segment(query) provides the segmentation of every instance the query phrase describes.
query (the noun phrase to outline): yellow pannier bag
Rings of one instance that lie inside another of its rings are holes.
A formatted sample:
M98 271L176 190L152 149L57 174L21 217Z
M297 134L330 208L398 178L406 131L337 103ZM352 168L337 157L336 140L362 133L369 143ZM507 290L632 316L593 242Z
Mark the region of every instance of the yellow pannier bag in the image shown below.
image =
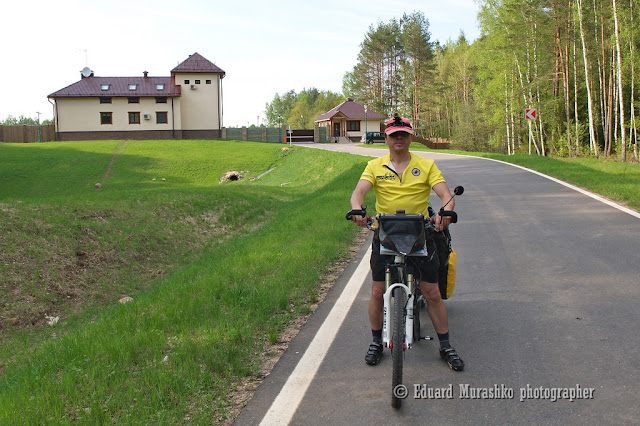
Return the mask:
M451 249L448 262L445 268L445 272L444 276L439 276L439 285L442 299L448 299L452 294L454 290L456 277L456 254L452 247Z

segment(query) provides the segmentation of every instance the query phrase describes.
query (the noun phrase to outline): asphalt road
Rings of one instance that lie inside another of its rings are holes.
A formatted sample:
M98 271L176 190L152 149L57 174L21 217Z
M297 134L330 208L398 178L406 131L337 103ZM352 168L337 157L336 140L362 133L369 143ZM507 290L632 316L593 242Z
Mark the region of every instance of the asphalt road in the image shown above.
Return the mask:
M539 175L512 166L483 159L436 154L424 154L435 159L450 186L463 185L466 193L455 201L460 223L452 226L453 244L458 256L456 290L447 303L452 343L466 363L464 372L453 372L439 359L436 342L420 342L406 353L404 375L409 394L399 411L390 407L391 381L391 356L387 349L380 365L367 367L363 358L371 338L366 314L369 292L369 275L351 277L361 259L367 262L366 245L349 267L236 420L236 424L279 423L304 424L401 424L427 423L520 424L639 424L640 416L638 390L640 383L640 308L640 273L640 216L634 216ZM304 366L311 384L272 404L311 344L311 350L322 355L314 364L318 371ZM355 282L357 291L342 323L336 324L330 313L345 288L353 287ZM328 316L338 332L330 345L311 343ZM321 147L375 156L385 153L344 145L325 145ZM433 394L436 388L451 389L452 398ZM428 317L423 314L423 330L434 333ZM568 399L579 385L581 398ZM274 417L264 417L271 410Z

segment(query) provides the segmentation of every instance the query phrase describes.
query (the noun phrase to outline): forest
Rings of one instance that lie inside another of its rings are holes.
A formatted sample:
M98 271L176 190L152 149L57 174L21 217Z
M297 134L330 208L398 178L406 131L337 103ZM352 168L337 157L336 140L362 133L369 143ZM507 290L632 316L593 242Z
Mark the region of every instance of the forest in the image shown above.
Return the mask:
M481 36L471 43L462 35L443 44L431 40L428 17L421 12L404 13L401 17L371 25L365 35L354 68L344 74L342 94L305 89L300 95L292 91L267 104L267 118L270 125L281 123L311 127L315 117L327 111L349 97L383 114L390 115L396 112L411 119L417 134L423 137L439 137L455 141L457 148L466 150L565 156L587 156L638 161L638 153L636 76L640 69L636 53L639 37L640 7L631 0L477 0L481 7L478 16ZM535 120L525 116L525 109L535 109ZM318 94L312 100L308 92Z

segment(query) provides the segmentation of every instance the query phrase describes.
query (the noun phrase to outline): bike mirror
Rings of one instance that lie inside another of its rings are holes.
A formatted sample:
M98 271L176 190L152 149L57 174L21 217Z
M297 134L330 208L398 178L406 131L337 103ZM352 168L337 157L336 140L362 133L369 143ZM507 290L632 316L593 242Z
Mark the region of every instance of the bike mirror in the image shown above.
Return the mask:
M456 195L458 196L463 194L464 190L465 189L461 186L458 186L454 188L454 195Z

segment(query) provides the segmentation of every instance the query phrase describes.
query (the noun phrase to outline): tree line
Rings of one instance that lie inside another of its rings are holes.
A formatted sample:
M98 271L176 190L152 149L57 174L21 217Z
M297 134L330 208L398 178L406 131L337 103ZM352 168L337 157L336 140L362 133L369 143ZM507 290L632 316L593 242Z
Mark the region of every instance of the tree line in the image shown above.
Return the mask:
M624 162L629 151L638 160L636 112L638 101L635 87L638 70L637 60L639 9L633 0L482 0L479 18L483 36L472 47L477 72L474 94L479 106L491 112L491 141L511 153L525 149L543 155L552 152L564 155L618 156ZM522 121L522 110L528 108L537 108L538 114L535 120Z
M292 90L282 95L276 94L271 102L266 104L265 112L268 126L274 127L283 125L298 129L312 129L314 126L314 120L320 115L330 110L344 101L345 98L340 94L329 91L321 91L315 88L305 89L298 93Z
M387 116L397 112L411 119L418 134L424 137L440 137L456 141L459 148L474 150L492 150L510 154L522 152L568 156L617 156L624 161L630 152L638 160L637 108L639 103L635 77L640 72L637 51L640 40L640 7L631 0L479 0L480 11L477 17L482 36L471 44L463 34L443 44L431 40L428 18L421 12L405 13L402 17L371 25L364 37L356 64L343 78L342 95L310 89L315 93L327 94L327 104L316 105L306 91L298 95L292 91L266 105L269 123L276 123L275 116L283 117L288 124L296 125L304 110L318 116L350 97ZM535 119L525 119L525 109L536 109ZM299 124L312 125L305 117Z
M5 125L38 125L38 120L30 117L26 117L23 115L21 115L17 118L9 114L4 120L0 120L0 124ZM50 124L54 121L50 120L43 120L41 124L45 125Z

